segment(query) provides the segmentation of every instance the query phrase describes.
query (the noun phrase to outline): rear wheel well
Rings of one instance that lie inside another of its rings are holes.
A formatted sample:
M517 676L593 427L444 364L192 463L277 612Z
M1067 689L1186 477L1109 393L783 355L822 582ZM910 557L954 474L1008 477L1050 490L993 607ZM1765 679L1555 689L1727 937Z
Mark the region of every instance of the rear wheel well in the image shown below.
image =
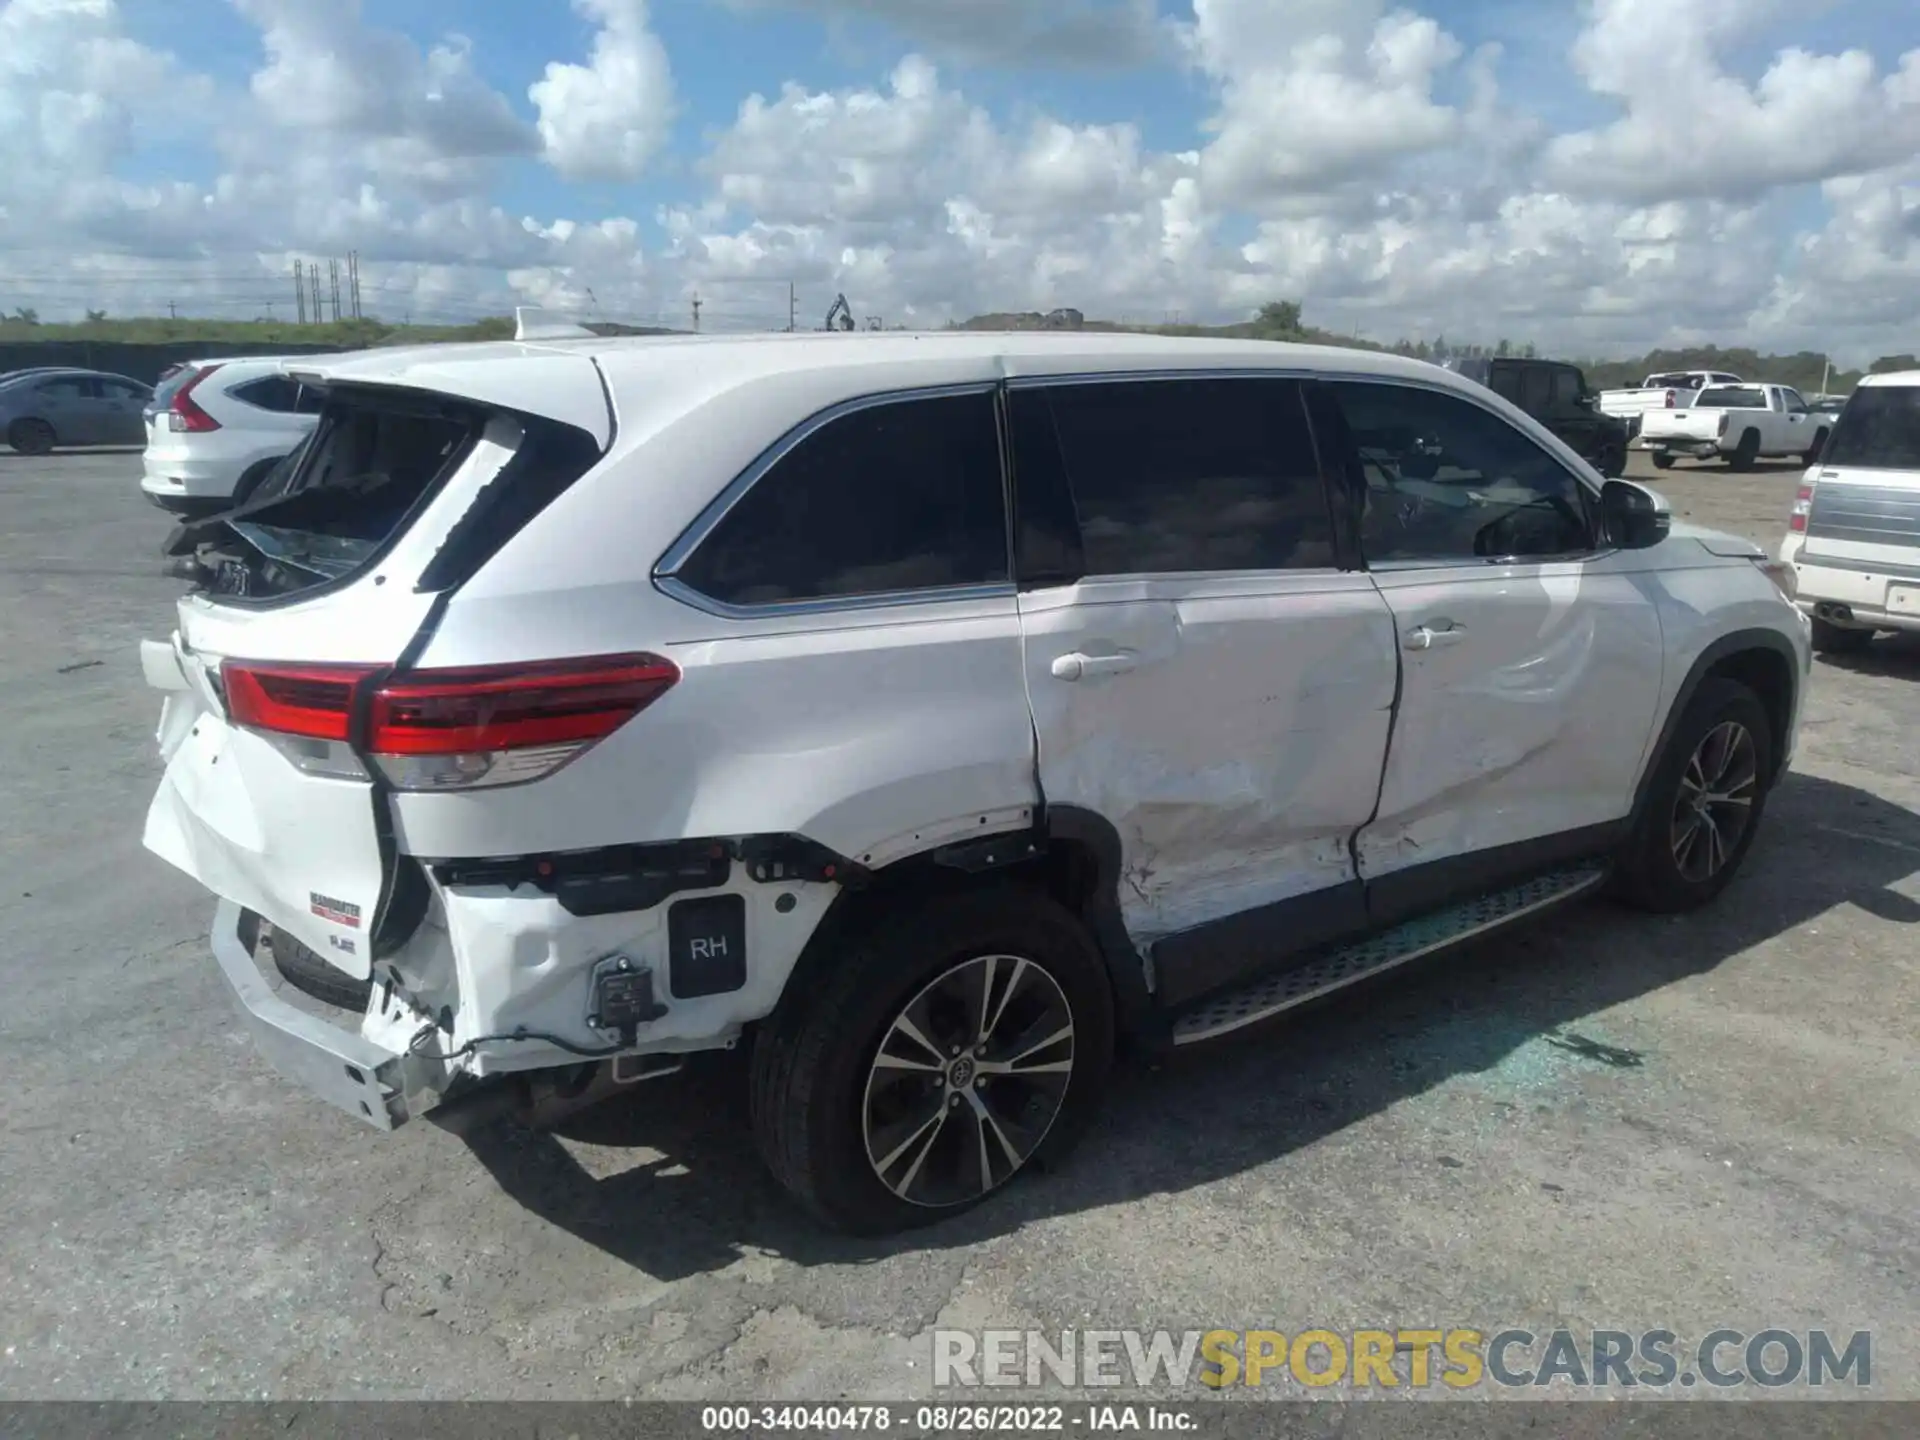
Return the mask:
M1786 657L1773 648L1756 647L1734 652L1714 662L1705 675L1738 682L1754 692L1765 709L1772 732L1775 775L1782 764L1794 698L1794 685L1792 669Z
M1102 866L1095 847L1076 839L1051 838L1040 853L1030 859L975 873L938 862L933 851L904 858L872 872L857 886L841 891L813 932L783 987L781 1005L814 989L814 978L861 934L901 908L920 905L937 897L995 889L1018 888L1048 896L1079 919L1099 946L1101 939L1096 913Z

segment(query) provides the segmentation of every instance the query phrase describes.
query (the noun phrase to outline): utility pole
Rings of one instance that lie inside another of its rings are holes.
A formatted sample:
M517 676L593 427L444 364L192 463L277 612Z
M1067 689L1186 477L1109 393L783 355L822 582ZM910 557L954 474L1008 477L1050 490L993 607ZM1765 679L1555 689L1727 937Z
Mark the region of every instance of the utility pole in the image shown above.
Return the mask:
M296 259L293 263L293 275L296 295L297 323L303 326L308 322L305 289L301 262Z
M315 323L324 323L324 311L322 303L319 274L317 262L309 262L308 267L311 307Z
M797 330L797 292L794 283L789 281L789 323L787 330L790 334Z
M350 251L348 258L350 306L352 316L356 321L362 318L361 296L359 278L357 251Z
M329 257L329 281L331 296L333 321L337 324L341 320L339 262L336 258Z
M700 313L702 301L696 292L691 301L693 329L695 333L699 333L700 327Z

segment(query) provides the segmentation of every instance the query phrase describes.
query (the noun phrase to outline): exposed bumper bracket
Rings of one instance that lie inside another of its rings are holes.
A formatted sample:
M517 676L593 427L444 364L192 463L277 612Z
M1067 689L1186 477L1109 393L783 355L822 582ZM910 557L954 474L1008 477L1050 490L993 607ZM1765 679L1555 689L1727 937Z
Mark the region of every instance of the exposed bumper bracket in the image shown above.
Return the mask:
M394 1130L436 1102L447 1081L442 1067L425 1059L392 1052L363 1037L304 1012L274 993L256 963L248 940L258 923L234 902L222 900L216 909L211 938L213 953L258 1052L278 1073L382 1132Z

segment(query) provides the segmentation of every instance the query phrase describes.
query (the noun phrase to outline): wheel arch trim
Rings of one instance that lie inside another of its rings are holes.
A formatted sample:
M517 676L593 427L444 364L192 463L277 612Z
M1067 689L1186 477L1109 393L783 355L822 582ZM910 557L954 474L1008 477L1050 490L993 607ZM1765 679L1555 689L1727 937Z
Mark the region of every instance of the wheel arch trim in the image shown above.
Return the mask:
M1642 766L1631 817L1637 826L1650 800L1653 779L1669 749L1681 721L1705 679L1719 665L1733 656L1753 651L1769 651L1784 662L1787 679L1784 730L1791 730L1803 696L1799 656L1788 637L1773 629L1748 628L1722 635L1706 646L1694 660L1670 704L1661 729ZM1785 733L1773 735L1773 772L1768 778L1768 784L1776 782L1785 765Z

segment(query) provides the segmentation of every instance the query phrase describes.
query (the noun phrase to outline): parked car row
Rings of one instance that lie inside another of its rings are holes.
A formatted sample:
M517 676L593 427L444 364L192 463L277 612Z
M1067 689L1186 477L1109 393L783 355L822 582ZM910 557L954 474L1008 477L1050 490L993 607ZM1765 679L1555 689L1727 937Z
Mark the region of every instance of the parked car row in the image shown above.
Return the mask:
M1736 383L1705 388L1684 408L1649 411L1643 419L1640 437L1656 468L1668 469L1676 458L1725 459L1735 471L1749 471L1758 459L1794 458L1809 466L1818 459L1830 432L1832 417L1813 410L1794 388L1779 385Z
M1811 652L1790 569L1748 542L1674 522L1655 492L1602 474L1524 405L1543 374L1550 415L1563 369L1488 372L1487 384L1400 356L1288 345L1097 333L562 338L301 358L285 378L324 401L321 422L246 507L182 526L203 578L141 661L161 693L164 775L147 816L145 845L213 892L212 954L263 1056L317 1096L380 1131L469 1105L554 1114L736 1046L751 1068L751 1124L770 1170L817 1217L854 1231L892 1231L962 1211L1073 1144L1106 1092L1117 1046L1193 1046L1611 887L1641 907L1677 913L1712 901L1739 869L1795 746ZM269 968L335 1010L325 1024L268 983Z
M1727 372L1697 370L1650 374L1639 386L1601 392L1598 399L1600 411L1626 421L1633 436L1639 433L1646 415L1653 410L1687 408L1702 390L1710 386L1743 383L1740 376Z

